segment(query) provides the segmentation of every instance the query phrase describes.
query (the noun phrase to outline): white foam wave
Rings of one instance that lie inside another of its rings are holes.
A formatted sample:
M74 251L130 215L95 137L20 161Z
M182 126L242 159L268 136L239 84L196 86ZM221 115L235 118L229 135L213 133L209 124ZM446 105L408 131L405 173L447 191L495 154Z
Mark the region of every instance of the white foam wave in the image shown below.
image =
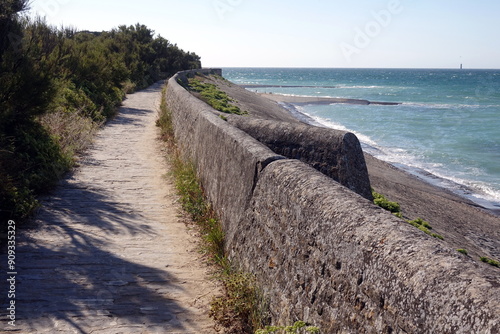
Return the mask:
M491 105L469 104L453 104L433 103L429 103L421 102L423 103L413 102L403 102L402 105L405 106L411 106L424 108L435 109L451 109L460 108L458 109L467 108L496 108L500 107L500 105Z
M443 177L452 181L464 187L469 190L464 194L473 197L492 202L493 206L500 206L500 190L493 187L491 185L481 181L474 181L452 176L448 175L444 175Z
M434 163L426 162L421 158L401 148L395 147L383 147L377 144L374 140L367 136L352 130L339 123L313 115L309 114L301 107L297 107L297 111L308 116L317 125L349 132L354 133L360 141L363 147L364 151L379 159L390 163L434 185L450 190L459 195L467 198L486 208L497 209L500 207L500 190L493 187L485 182L469 180L455 176L446 173L446 166L441 163Z
M297 110L302 113L306 115L312 119L317 123L325 127L339 130L346 131L353 133L357 136L360 141L360 142L368 144L368 145L376 147L377 146L376 142L371 139L370 137L352 130L339 123L334 122L334 121L323 118L313 115L309 114L301 107L297 107Z
M341 89L377 89L386 88L390 88L392 87L383 86L379 86L373 85L369 86L363 85L355 85L351 86L345 85L338 85L337 87Z

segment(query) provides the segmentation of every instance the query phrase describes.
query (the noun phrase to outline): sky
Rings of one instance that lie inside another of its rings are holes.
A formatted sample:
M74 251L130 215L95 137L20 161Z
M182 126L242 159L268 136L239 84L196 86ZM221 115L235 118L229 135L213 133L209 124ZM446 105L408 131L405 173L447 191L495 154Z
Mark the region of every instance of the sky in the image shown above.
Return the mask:
M80 30L108 31L121 25L143 24L186 51L192 51L200 56L204 67L281 67L376 68L458 68L462 62L465 68L477 68L500 69L500 46L498 34L500 30L500 1L495 0L317 0L145 0L32 0L29 15L39 15L55 26L74 27Z

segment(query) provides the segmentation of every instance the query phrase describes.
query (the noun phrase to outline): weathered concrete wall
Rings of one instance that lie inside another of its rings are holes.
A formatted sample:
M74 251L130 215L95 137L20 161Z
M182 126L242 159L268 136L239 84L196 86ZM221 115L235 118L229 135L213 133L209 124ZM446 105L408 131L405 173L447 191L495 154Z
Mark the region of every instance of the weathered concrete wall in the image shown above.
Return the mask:
M471 259L445 247L439 240L430 237L374 205L369 201L300 161L283 158L245 132L232 126L215 115L209 106L195 98L181 87L174 76L168 83L167 102L173 114L176 137L182 149L196 164L208 196L220 214L228 237L226 247L231 257L247 270L254 273L265 289L269 298L274 322L284 324L300 319L321 326L325 333L500 333L500 287L499 270L481 267Z
M231 239L232 233L238 231L238 226L249 203L259 174L271 161L285 159L242 131L232 126L213 113L212 108L205 103L195 98L181 86L177 82L178 77L174 77L169 80L167 91L167 101L168 107L172 113L175 135L182 152L186 154L187 158L195 163L206 193L221 216L227 238Z
M241 261L243 266L261 278L273 306L273 318L290 323L297 319L304 319L319 326L327 333L493 333L499 332L500 298L498 277L481 276L478 265L460 255L456 250L443 247L441 243L419 231L302 163L291 160L282 160L269 165L261 174L245 219L239 224L241 232L233 243L231 253Z
M230 118L230 123L241 129L270 148L271 150L288 158L302 161L369 200L373 200L366 164L360 143L356 136L348 132L312 126L305 124L255 119L240 118Z

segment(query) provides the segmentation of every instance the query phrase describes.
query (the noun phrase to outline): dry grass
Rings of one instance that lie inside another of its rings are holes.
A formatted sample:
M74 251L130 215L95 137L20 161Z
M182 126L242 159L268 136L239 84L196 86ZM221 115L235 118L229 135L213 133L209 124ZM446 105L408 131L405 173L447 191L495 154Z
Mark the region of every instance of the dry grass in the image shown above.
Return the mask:
M44 115L39 118L40 123L48 130L54 140L59 146L64 155L70 159L74 159L76 155L82 153L91 143L97 131L102 125L105 122L94 122L91 118L83 116L79 113L70 113L58 111L57 112L49 113Z

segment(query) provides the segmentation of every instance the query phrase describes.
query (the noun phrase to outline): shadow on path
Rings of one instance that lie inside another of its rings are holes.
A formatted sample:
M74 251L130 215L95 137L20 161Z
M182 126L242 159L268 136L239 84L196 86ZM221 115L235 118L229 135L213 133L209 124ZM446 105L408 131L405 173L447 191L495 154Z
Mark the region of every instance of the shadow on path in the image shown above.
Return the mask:
M154 244L153 240L158 232L147 225L137 223L145 219L134 212L133 208L117 203L109 202L106 195L77 184L70 187L65 186L46 203L45 207L37 218L37 222L44 221L44 243L37 238L39 227L34 225L18 236L16 255L16 324L34 331L41 327L58 328L62 322L68 324L80 333L87 333L87 328L96 327L96 321L102 322L99 328L111 328L129 324L149 324L153 327L163 328L168 322L168 328L182 329L182 325L176 320L176 315L187 311L174 301L176 291L183 291L182 282L179 282L166 271L140 264L142 258L156 257L145 243ZM120 257L120 252L113 254L105 248L119 238L128 238L129 249L124 251L137 254L133 262ZM8 291L5 275L1 287L2 292ZM9 329L6 318L2 316L2 329ZM3 297L1 307L3 311L9 306ZM7 263L5 253L1 262Z
M1 253L0 292L1 296L0 330L29 333L161 333L188 330L192 322L188 321L191 310L180 304L180 296L186 293L185 284L168 270L178 251L169 243L175 236L169 236L165 227L168 219L163 208L167 203L160 203L163 195L147 196L159 186L149 179L154 171L149 170L148 157L141 157L142 161L137 162L137 149L145 143L133 141L143 134L155 111L148 109L152 96L140 95L120 109L119 113L98 136L98 140L89 154L83 157L81 170L67 176L53 194L43 200L43 206L32 222L16 234L15 298L6 299L9 288L7 280L7 253ZM16 328L9 325L6 310L11 300L16 302ZM160 86L156 85L141 92L158 92Z

